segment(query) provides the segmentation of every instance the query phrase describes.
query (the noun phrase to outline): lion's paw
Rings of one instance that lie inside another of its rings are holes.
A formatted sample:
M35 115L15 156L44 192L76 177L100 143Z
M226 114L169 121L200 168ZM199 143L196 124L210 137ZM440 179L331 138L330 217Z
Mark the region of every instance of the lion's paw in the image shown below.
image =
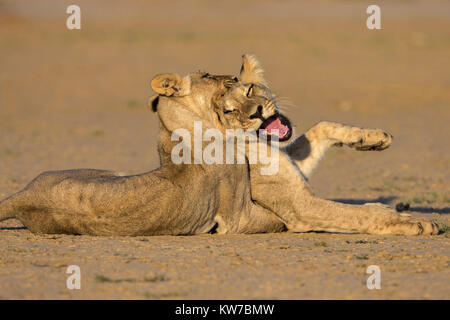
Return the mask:
M346 144L350 147L360 151L379 151L383 150L387 148L391 145L393 139L392 135L380 129L355 129L350 136L350 141Z
M392 234L413 235L437 235L439 232L439 228L436 223L424 220L408 220L410 221L405 221L392 226Z

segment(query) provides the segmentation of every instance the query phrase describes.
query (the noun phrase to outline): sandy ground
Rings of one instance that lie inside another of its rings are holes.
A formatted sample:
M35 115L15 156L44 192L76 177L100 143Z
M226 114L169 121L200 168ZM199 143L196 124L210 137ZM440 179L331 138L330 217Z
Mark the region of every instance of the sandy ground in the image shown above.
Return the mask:
M370 31L365 28L365 1L231 1L212 3L208 1L154 1L151 5L144 1L77 1L82 9L82 30L70 31L65 28L66 8L72 1L8 1L0 1L0 199L19 190L40 172L48 170L90 167L138 173L158 166L156 147L157 120L146 107L146 100L151 94L148 84L153 75L163 72L186 73L200 69L222 74L238 73L241 53L254 52L264 64L272 90L292 102L287 112L299 133L321 120L332 120L362 126L384 128L396 137L391 148L382 152L357 152L343 148L331 150L311 180L311 184L318 196L353 203L378 201L392 205L409 201L414 216L450 223L449 153L450 87L450 3L446 1L379 1L382 11L382 30ZM165 299L219 298L298 299L331 298L450 299L450 239L447 234L431 237L378 236L313 233L304 234L208 235L185 237L100 237L32 234L16 221L0 223L0 299L96 298ZM368 265L379 265L382 275L382 290L367 290ZM81 266L82 290L67 290L68 265Z

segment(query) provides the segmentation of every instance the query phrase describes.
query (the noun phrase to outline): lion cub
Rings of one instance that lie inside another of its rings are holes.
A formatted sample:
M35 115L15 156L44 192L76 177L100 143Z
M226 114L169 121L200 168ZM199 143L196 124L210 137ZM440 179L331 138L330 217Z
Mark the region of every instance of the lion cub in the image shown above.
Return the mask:
M216 103L219 119L224 126L256 130L270 138L275 137L281 144L269 144L272 151L279 148L279 171L272 175L260 175L261 163L249 163L252 200L257 204L273 212L286 226L288 230L296 232L317 231L340 232L359 232L377 234L405 234L409 235L426 234L436 234L440 231L435 223L424 220L415 220L399 215L389 207L381 204L351 205L330 201L316 197L307 183L307 179L329 147L345 145L360 151L383 150L390 146L392 139L391 135L379 129L363 129L330 122L321 122L309 130L305 134L294 140L291 123L287 117L280 113L275 96L271 92L262 76L263 72L257 60L252 56L244 56L239 82L233 85ZM261 140L255 140L254 143L261 144Z

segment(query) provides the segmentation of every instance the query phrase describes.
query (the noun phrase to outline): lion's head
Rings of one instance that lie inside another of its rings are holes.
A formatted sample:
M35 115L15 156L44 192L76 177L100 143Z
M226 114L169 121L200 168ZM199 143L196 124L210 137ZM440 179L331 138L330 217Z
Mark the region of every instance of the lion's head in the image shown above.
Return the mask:
M276 134L280 142L286 142L290 140L293 134L292 127L288 118L280 113L275 96L268 87L263 75L263 71L255 57L251 55L244 55L238 82L234 83L229 89L224 92L220 98L215 100L215 108L221 122L225 127L235 129L240 128L254 130L258 131L263 130L269 136Z
M151 87L158 95L151 98L149 104L154 112L157 112L160 119L164 127L170 132L180 128L183 128L191 131L194 121L203 121L204 127L213 128L218 126L216 113L213 107L213 101L218 96L224 95L229 88L239 80L233 76L214 76L202 72L198 72L182 77L176 74L161 74L156 76L151 82Z
M170 133L178 129L186 129L193 135L194 127L194 121L201 121L204 129L214 128L223 131L227 129L248 129L258 131L262 128L268 136L276 134L280 142L288 142L292 136L292 129L289 119L279 112L277 101L263 77L263 71L255 57L251 55L244 55L240 73L238 77L230 75L213 75L203 72L198 72L182 77L176 74L162 74L155 77L151 82L152 89L159 95L153 97L149 102L153 111L157 112L163 127Z

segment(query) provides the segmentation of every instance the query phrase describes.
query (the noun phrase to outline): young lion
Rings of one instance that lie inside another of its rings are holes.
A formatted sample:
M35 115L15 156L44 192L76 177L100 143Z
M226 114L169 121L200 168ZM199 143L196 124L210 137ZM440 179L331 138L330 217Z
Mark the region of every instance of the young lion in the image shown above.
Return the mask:
M201 164L186 164L176 165L171 160L171 151L176 142L172 141L171 136L176 129L188 130L193 136L193 124L195 120L202 121L203 129L216 128L224 130L217 121L217 114L212 107L213 98L221 97L238 80L230 76L206 76L199 72L182 78L178 75L170 74L159 75L152 80L152 88L159 94L151 102L153 108L157 113L160 121L159 152L162 167L154 171L132 176L122 176L110 171L86 169L44 172L33 180L21 191L0 202L0 221L17 217L31 232L102 235L184 235L210 232L219 221L218 231L235 233L252 232L278 232L284 229L284 224L269 211L253 203L250 197L250 186L248 166L244 164L240 165L225 166Z
M202 121L203 129L218 129L222 132L229 128L242 127L253 129L265 128L269 135L277 133L281 141L288 141L292 135L292 130L288 119L278 113L276 103L261 77L261 70L254 60L244 59L240 82L233 76L213 76L202 73L195 73L182 78L174 74L159 75L152 80L152 88L158 95L151 100L151 106L160 119L159 152L162 167L154 171L132 176L120 176L110 171L87 169L47 172L40 175L32 181L21 191L0 202L0 221L11 218L18 218L31 232L103 235L129 235L194 234L210 232L215 226L218 233L242 233L279 232L287 229L296 232L315 230L350 232L365 232L379 234L437 234L437 226L427 221L413 221L400 217L385 207L377 205L352 206L319 199L313 195L300 170L286 152L280 152L278 173L271 175L261 175L260 170L264 165L251 163L227 165L213 164L174 164L171 160L171 152L177 142L172 140L172 134L178 129L186 130L194 136L194 121ZM291 148L293 154L306 154L299 139ZM380 148L389 144L389 139L382 144L374 143ZM368 144L358 140L362 149ZM192 144L185 142L191 150ZM303 156L299 163L308 158Z
M228 93L228 101L224 102L229 111L234 110L238 121L231 125L236 128L248 128L248 121L259 123L262 129L267 129L269 135L271 130L278 129L283 136L279 136L280 145L300 169L304 177L308 179L329 148L333 146L341 146L345 145L358 151L380 151L390 147L393 136L380 129L364 129L333 122L323 121L316 124L301 136L293 140L294 134L289 120L279 112L275 95L269 89L263 75L263 70L255 56L251 55L244 55L239 78L242 84L234 88L235 92ZM259 96L268 101L268 108L264 108L265 113L277 113L276 117L270 117L266 114L248 119L248 115L242 114L242 110L235 106L242 105L241 109L245 109L245 104L253 103L244 99L253 96Z
M281 149L279 160L279 172L274 175L260 175L261 164L250 164L250 174L252 199L263 207L269 209L286 225L287 229L295 232L316 231L343 232L359 232L377 234L405 234L409 235L426 234L438 234L437 224L424 220L418 221L400 216L391 209L381 204L350 205L329 201L315 197L306 181L329 146L345 144L358 150L382 150L390 146L392 136L380 130L362 129L329 122L321 122L286 147ZM287 144L292 137L292 128L289 120L278 111L275 98L266 85L261 67L253 56L244 56L240 77L241 82L234 84L218 103L219 119L227 127L263 130L270 136L277 135L278 140Z

